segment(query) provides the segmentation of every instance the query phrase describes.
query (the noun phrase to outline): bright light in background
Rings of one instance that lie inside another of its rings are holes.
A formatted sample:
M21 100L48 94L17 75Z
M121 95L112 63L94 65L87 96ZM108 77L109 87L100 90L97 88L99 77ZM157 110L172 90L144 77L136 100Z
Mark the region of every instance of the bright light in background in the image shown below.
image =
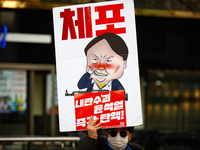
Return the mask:
M158 86L160 86L162 83L162 81L158 80L156 82L155 80L155 84Z
M26 3L25 2L17 1L5 1L2 3L2 7L7 8L25 8L26 7Z
M21 33L7 33L6 37L6 41L9 42L14 42L29 43L41 43L50 44L52 41L52 36L49 34L37 34Z
M148 84L147 83L147 82L144 81L142 84L145 88Z

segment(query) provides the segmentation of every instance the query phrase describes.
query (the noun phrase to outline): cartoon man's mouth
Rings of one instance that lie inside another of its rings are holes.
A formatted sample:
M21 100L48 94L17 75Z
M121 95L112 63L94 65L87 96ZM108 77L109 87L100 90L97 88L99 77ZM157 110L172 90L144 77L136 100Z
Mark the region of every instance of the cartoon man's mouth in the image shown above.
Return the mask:
M107 76L107 74L103 74L98 72L98 71L95 70L94 73L96 76Z

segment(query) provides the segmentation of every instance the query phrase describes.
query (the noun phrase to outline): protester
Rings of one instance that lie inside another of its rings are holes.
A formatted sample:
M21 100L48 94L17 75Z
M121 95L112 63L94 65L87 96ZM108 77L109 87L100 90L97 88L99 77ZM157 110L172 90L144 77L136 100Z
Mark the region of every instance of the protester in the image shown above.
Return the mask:
M84 137L77 148L77 150L143 150L143 148L136 144L130 143L129 141L131 140L132 136L132 132L134 127L114 128L110 129L106 129L105 136L105 137L98 135L97 130L101 129L102 127L102 123L97 123L99 119L97 119L93 121L93 117L92 116L89 120L87 128L88 135Z

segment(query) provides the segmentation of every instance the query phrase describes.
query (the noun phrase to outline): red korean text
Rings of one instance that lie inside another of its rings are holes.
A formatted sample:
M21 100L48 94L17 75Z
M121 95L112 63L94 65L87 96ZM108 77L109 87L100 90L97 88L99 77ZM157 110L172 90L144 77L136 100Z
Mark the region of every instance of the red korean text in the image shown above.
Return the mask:
M93 31L92 18L93 20L91 13L91 7L81 7L74 10L70 8L64 9L64 11L60 13L60 18L63 18L62 40L68 40L69 36L73 39L80 39L89 38L93 37ZM95 33L96 35L94 36L99 36L103 34L108 32L117 34L121 34L126 33L126 29L125 25L121 27L116 27L116 24L125 22L125 17L121 15L121 10L125 9L124 8L124 3L119 3L121 4L104 5L100 6L96 6L95 5L94 10L98 15L98 19L95 19L94 24L95 26L104 25L101 30L100 28L96 29ZM112 15L110 16L106 15L109 11ZM73 19L76 18L78 19ZM77 28L78 30L75 29Z
M90 116L94 116L94 118L92 119L98 118L103 124L103 128L114 127L119 127L126 126L126 114L125 107L124 92L122 89L121 91L99 92L94 93L76 94L74 103L75 105L75 110L76 130L82 130L86 129Z

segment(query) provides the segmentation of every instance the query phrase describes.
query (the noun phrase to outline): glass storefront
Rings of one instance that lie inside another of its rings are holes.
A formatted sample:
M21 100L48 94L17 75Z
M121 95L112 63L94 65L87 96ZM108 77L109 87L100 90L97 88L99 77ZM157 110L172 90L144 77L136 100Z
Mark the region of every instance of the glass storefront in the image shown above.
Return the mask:
M183 131L194 131L199 129L200 121L200 81L200 71L164 70L148 70L147 77L146 81L142 83L146 88L146 130L162 130Z

